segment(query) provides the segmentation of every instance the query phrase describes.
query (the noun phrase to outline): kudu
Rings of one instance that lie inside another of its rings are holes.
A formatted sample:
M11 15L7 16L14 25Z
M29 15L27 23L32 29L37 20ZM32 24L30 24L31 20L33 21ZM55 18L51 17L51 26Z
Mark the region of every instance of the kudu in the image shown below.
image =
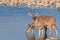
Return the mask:
M33 22L32 24L29 24L26 30L26 32L29 32L31 29L33 34L34 34L34 32L36 29L37 28L32 26ZM28 14L31 16L32 16L33 21L37 20L35 19L38 18L38 13L36 14L31 15L30 13ZM48 27L44 27L44 39L48 38L47 37L47 32L46 34L47 28ZM43 34L43 30L39 30L42 31L42 36Z
M40 35L40 31L45 27L49 28L50 32L49 35L50 33L50 39L52 36L52 28L54 28L56 32L56 38L58 35L58 31L56 25L56 19L54 17L50 16L40 16L36 18L36 19L32 24L33 27L38 27L39 33L39 37ZM28 14L31 16L32 18L32 14Z

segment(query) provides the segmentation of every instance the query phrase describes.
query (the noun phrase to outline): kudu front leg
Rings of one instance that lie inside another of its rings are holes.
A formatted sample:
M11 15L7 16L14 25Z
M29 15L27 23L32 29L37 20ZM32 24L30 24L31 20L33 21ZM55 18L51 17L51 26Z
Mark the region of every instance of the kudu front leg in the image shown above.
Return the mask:
M32 29L32 33L33 35L35 30L33 29Z
M44 38L45 32L45 30L43 29L41 30L42 34L42 38Z
M44 35L44 28L39 28L39 37L42 37L43 39ZM42 36L41 34L42 32Z

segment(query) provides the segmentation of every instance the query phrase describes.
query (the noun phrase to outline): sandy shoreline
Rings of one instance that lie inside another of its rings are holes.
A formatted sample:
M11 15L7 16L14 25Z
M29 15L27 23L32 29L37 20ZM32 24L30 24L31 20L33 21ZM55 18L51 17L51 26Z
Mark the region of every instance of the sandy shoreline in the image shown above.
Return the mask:
M4 4L10 6L8 5L12 6L16 6L17 5L22 6L20 5L25 5L29 7L32 5L36 5L36 7L42 6L49 7L55 7L60 8L60 0L0 0L0 4Z

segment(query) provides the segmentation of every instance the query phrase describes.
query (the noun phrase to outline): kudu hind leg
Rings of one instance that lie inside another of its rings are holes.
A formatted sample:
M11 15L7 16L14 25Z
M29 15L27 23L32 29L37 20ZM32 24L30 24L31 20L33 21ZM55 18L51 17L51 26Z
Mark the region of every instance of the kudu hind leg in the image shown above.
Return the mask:
M52 27L51 26L49 27L50 33L49 31L50 37L51 39L52 35Z
M58 37L58 30L56 25L54 25L53 28L55 29L56 33L56 37Z

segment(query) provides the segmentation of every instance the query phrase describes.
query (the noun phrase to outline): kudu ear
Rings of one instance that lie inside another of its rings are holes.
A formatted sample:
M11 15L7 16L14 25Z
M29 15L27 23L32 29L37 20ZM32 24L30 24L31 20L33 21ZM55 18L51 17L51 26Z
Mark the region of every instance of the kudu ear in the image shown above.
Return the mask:
M32 17L33 16L30 12L29 15L30 16Z
M36 13L35 16L38 17L38 13Z

